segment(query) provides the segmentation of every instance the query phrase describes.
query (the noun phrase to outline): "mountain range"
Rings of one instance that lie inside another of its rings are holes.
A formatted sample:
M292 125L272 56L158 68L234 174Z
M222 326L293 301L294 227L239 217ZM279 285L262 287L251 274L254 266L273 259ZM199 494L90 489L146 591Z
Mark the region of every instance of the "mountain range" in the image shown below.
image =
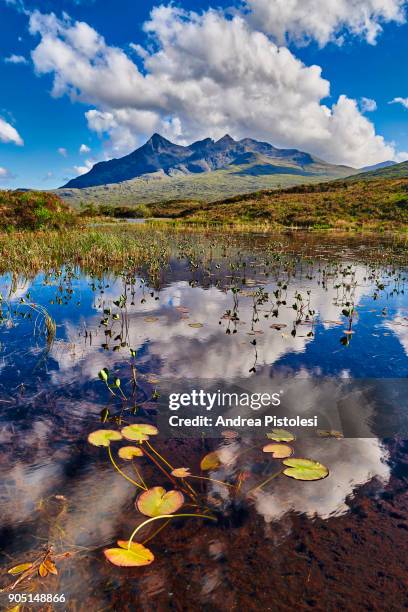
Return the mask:
M198 175L225 169L238 167L237 174L263 175L292 174L304 176L325 175L333 177L350 175L355 170L345 166L334 166L298 149L279 149L268 143L248 138L237 141L227 134L216 142L210 138L195 142L188 146L182 146L173 143L156 133L145 144L128 155L118 159L113 159L95 164L90 171L69 181L63 188L84 188L128 181L148 175L175 177Z
M307 183L323 182L335 179L364 180L379 178L396 178L408 175L408 161L401 164L389 161L359 169L328 163L315 156L297 149L280 149L268 143L249 138L237 141L227 134L217 141L209 138L184 146L173 143L156 133L142 146L124 157L96 163L90 171L73 179L56 191L65 201L75 207L82 203L93 204L125 205L130 206L166 202L173 200L182 201L212 202L233 196L271 189L285 188Z

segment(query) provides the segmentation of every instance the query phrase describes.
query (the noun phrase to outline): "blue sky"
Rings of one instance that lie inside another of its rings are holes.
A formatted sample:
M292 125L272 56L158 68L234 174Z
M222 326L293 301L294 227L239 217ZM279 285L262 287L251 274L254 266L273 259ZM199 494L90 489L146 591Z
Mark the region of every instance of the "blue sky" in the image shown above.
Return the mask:
M218 138L227 131L237 138L248 136L262 138L278 146L304 149L332 162L359 167L391 158L401 161L408 158L408 29L404 16L405 0L361 0L357 9L353 0L333 0L330 10L324 0L293 0L293 12L284 0L248 0L244 2L182 2L165 6L158 2L126 0L0 0L0 188L31 187L45 189L57 187L100 160L125 154L144 142L156 130L180 144L208 136Z

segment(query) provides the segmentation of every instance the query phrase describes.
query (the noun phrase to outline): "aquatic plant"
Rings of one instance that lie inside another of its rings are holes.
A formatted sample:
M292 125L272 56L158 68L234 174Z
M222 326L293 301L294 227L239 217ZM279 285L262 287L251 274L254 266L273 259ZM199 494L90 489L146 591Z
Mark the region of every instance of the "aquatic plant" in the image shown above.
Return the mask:
M107 429L97 430L89 434L88 439L89 443L95 446L107 448L110 461L118 473L137 488L143 490L136 499L135 506L140 513L149 518L137 525L128 540L118 540L118 548L109 548L104 551L105 556L112 564L124 567L137 567L148 565L154 561L154 554L143 545L147 542L135 542L134 537L145 527L158 519L166 522L148 539L150 540L172 520L180 518L197 518L217 521L217 514L202 494L188 482L193 479L214 483L215 485L228 487L233 497L240 495L250 499L274 479L282 475L298 480L316 481L328 476L330 470L320 463L309 459L297 458L288 458L294 453L293 448L284 442L295 442L295 435L285 430L275 429L267 433L267 438L278 441L262 447L263 453L270 453L275 460L282 460L282 468L257 485L243 492L244 473L240 472L232 483L214 477L214 473L222 466L222 460L218 451L209 452L201 459L200 467L203 472L211 472L211 476L194 475L189 467L174 468L170 463L151 443L150 437L158 435L158 429L150 423L134 423L125 425L120 431ZM124 439L133 441L135 445L119 447L118 456L126 461L149 459L169 481L175 487L167 491L163 486L150 486L146 484L139 469L135 466L138 482L131 478L116 464L110 448L112 442L119 442ZM186 503L187 496L196 512L178 512ZM235 439L234 432L227 432L225 439ZM99 376L106 383L105 376Z

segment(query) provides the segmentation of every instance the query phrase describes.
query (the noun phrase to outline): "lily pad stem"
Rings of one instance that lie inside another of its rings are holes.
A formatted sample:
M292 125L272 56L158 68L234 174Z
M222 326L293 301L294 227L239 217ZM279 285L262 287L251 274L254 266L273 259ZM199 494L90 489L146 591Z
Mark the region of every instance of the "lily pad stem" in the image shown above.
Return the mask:
M272 480L280 475L283 471L283 469L269 477L263 482L252 489L248 492L248 495L262 488Z
M118 473L127 480L134 485L139 488L143 490L147 490L148 489L144 487L139 483L138 483L129 477L118 467L113 458L110 446L107 447L108 453L108 455L113 466Z
M150 518L145 521L136 527L129 539L128 543L127 550L130 550L132 542L137 533L145 526L150 523L157 520L162 519L170 519L184 517L202 518L217 521L215 517L208 516L203 514L194 514L191 513L187 514L174 514L162 515Z

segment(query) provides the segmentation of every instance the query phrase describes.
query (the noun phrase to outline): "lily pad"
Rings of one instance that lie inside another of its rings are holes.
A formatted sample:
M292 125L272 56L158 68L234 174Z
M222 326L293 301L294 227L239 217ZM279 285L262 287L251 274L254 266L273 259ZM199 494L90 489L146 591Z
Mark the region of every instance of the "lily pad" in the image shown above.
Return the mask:
M123 437L128 440L135 441L145 441L149 439L150 435L158 435L158 430L155 426L148 424L134 424L124 427L121 431Z
M202 460L201 459L200 467L202 471L205 471L214 470L221 466L221 462L218 453L215 451L204 456Z
M118 452L119 457L125 460L131 460L135 457L138 457L143 456L143 452L139 447L131 446L124 446L126 447L121 447Z
M188 323L189 327L194 328L202 328L203 326L203 324L198 322L196 323Z
M121 546L123 543L126 547L106 549L104 553L109 562L117 566L124 567L138 567L151 564L154 560L154 555L150 550L141 544L133 543L133 541L129 550L127 548L127 542L121 541L117 542Z
M95 446L102 447L108 447L111 441L117 441L122 439L122 435L118 432L114 430L110 430L106 429L107 430L97 430L88 435L88 442Z
M190 468L181 467L181 468L174 469L171 473L174 477L181 478L185 478L191 475L190 472Z
M308 481L320 480L325 478L328 476L329 472L328 468L319 462L312 460L300 458L294 458L290 459L284 459L283 464L288 467L282 472L287 476L297 480Z
M295 435L290 432L286 430L282 429L272 429L272 432L266 434L266 437L277 442L290 442L295 440Z
M272 453L273 458L278 459L282 459L290 457L293 453L293 449L289 446L285 444L272 443L263 447L263 453Z
M141 513L147 516L152 517L175 513L184 503L184 496L180 491L172 490L167 492L163 487L156 486L142 493L138 498L136 503L137 507Z

